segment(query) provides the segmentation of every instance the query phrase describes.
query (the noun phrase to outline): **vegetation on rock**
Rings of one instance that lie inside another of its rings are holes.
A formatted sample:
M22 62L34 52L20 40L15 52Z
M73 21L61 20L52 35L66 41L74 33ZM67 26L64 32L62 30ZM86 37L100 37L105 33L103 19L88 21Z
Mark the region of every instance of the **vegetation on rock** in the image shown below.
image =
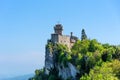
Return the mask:
M86 35L84 30L82 30L82 35L81 40L79 40L75 43L71 49L72 50L68 50L68 49L65 45L59 44L53 44L51 43L47 44L47 47L51 48L52 52L53 50L57 52L56 56L58 57L55 59L57 63L64 64L65 67L67 67L67 64L68 62L73 64L79 71L79 72L76 76L76 80L120 80L120 47L118 46L107 44L103 44L99 43L96 39L91 40L87 39L87 35ZM50 75L46 75L44 71L44 69L40 70L36 70L35 72L35 76L34 77L29 79L30 80L62 80L62 79L58 74L58 70L54 68L53 70L52 68L49 74ZM69 80L73 79L71 78L67 79Z

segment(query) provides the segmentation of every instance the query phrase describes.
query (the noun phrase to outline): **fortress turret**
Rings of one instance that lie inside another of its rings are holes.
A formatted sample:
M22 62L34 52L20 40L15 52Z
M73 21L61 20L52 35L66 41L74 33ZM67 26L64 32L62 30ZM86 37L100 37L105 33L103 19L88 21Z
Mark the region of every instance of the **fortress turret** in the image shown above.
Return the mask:
M51 33L51 37L50 41L53 43L59 43L65 45L70 49L77 40L78 38L75 36L73 36L73 32L71 32L71 35L66 35L62 34L63 28L64 27L60 24L56 24L54 28L54 32L55 31L52 35Z
M56 24L54 28L55 33L61 35L62 35L63 27L61 24Z

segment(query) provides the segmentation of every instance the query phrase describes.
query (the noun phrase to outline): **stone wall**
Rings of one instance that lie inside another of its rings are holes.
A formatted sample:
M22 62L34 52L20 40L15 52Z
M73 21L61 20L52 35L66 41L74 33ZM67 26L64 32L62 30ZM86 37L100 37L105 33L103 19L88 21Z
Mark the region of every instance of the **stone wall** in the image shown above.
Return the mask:
M76 41L75 39L71 38L72 37L65 35L54 34L56 33L52 34L51 35L51 39L52 43L59 43L65 45L70 49Z
M67 45L68 48L71 48L70 37L71 36L61 35L55 34L51 34L51 41L54 43L61 43L59 44Z
M58 43L58 34L51 34L51 39L52 43Z
M67 45L68 48L70 48L70 37L65 35L59 35L58 38L58 43L62 44Z

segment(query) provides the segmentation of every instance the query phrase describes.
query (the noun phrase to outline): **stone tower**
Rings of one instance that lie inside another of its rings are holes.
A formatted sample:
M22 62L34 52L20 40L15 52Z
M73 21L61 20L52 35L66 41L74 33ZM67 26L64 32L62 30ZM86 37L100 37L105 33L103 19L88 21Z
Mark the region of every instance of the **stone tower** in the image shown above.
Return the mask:
M55 33L61 35L62 35L63 27L61 24L56 24L54 28Z

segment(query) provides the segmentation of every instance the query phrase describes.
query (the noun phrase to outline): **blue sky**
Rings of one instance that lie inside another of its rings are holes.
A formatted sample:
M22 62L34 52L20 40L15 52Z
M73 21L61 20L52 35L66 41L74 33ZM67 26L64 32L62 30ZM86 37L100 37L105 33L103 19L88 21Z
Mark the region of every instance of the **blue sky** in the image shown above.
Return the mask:
M80 38L81 34L81 30L83 27L86 31L87 36L91 39L95 38L102 43L106 43L115 44L117 45L120 44L120 35L119 37L120 31L120 0L0 0L0 75L10 76L10 77L19 75L23 75L26 74L33 73L35 69L42 68L44 65L45 44L50 37L50 34L53 33L53 27L56 23L60 22L64 27L64 34L65 34L69 35L71 31L77 36Z

